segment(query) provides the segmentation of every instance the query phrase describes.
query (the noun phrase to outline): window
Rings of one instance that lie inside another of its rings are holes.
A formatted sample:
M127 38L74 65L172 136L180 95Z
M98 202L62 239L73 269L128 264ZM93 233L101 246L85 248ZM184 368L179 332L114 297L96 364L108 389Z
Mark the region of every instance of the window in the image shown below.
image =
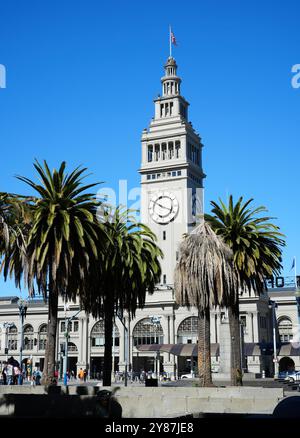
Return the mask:
M177 176L176 175L176 171L173 171L172 174L173 177Z
M194 317L189 317L182 321L178 328L177 337L178 341L176 342L185 344L190 343L197 343L198 339L198 318L193 316Z
M151 179L151 175L149 174L147 174L147 180L150 180Z
M152 162L153 160L153 147L154 146L150 145L148 147L148 162Z
M162 160L168 159L167 158L167 145L166 143L162 143Z
M163 240L166 240L166 231L163 231Z
M14 325L8 329L8 336L7 334L8 341L7 339L8 350L17 350L18 346L18 331L16 326Z
M48 325L44 324L40 327L39 332L38 340L39 338L38 345L38 349L40 350L44 350L46 349L47 335L47 326Z
M173 110L173 102L171 102L170 105L170 116L172 116Z
M278 320L278 327L279 335L281 342L288 342L292 340L293 338L293 328L292 323L289 317L283 317Z
M179 171L181 170L177 171L177 176L181 176L181 171Z
M26 325L24 328L23 347L24 350L33 350L34 342L34 331L32 326L30 325Z
M74 321L74 325L73 329L74 327L74 332L78 332L79 328L79 322L78 321Z
M155 161L159 161L160 157L160 146L159 144L155 144Z
M154 179L156 178L156 174L152 174L151 176L153 180Z
M135 346L145 344L163 344L163 330L160 322L158 321L154 323L150 318L144 318L135 325L133 332L133 342Z
M91 332L91 346L94 347L102 347L105 345L104 326L104 320L99 320L94 326ZM119 331L116 325L115 326L115 331L114 329L115 335L115 345L118 346L119 344Z
M168 145L168 153L169 151L168 158L171 159L172 159L174 155L174 147L173 142L169 142Z
M166 278L166 274L164 274L163 277L163 284L166 284L167 283Z
M78 351L77 347L74 343L70 342L68 342L68 351L71 352L76 352Z
M180 156L180 141L176 141L175 143L176 157L177 158L181 157Z

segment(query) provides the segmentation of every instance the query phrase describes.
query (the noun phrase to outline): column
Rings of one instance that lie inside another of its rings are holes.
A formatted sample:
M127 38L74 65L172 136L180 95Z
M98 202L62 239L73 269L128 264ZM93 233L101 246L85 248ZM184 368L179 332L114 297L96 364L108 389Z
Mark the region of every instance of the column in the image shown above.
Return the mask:
M165 338L168 342L169 344L173 344L175 343L174 338L174 315L175 314L171 313L170 314L164 315L165 321L164 327L167 327L167 330ZM164 370L173 381L175 377L175 359L174 355L170 354L164 354Z
M81 368L85 369L87 365L86 360L87 349L86 340L87 322L87 318L88 317L84 316L79 318L80 324L79 323L80 339L78 351L77 371L77 375L80 369Z
M219 378L223 378L226 380L230 380L231 372L231 340L228 315L225 313L224 318L220 318L220 327L219 331L220 335L219 337L220 347L220 367L219 372L217 376L219 380Z

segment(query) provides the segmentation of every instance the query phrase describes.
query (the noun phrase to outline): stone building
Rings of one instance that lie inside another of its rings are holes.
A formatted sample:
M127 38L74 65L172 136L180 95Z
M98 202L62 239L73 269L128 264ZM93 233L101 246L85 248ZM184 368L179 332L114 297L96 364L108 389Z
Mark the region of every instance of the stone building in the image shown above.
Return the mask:
M162 92L154 101L154 115L148 128L142 130L141 173L141 220L152 228L164 253L161 281L153 295L147 296L145 308L137 311L135 319L130 322L125 315L123 320L116 318L113 336L114 342L114 370L124 371L126 364L136 372L161 369L174 376L190 370L195 364L193 356L197 338L197 310L180 307L175 303L173 288L173 274L178 256L178 246L183 234L191 231L203 212L203 181L205 177L202 167L202 142L188 118L189 103L181 94L181 80L177 73L177 65L174 58L168 57L165 67L165 75L161 78ZM74 317L69 323L68 368L77 373L79 368L88 368L91 377L98 377L103 367L104 345L104 321L97 321L79 309L78 303L69 303L69 309L65 310L64 303L60 302L58 315L59 319L57 335L57 363L61 370L63 346L65 342L66 318ZM244 295L240 300L241 325L243 332L243 364L245 370L258 374L265 372L272 374L272 313L269 307L269 296L265 294L260 297ZM43 368L45 346L47 339L47 306L41 299L34 299L29 302L24 328L23 357L26 361L31 356L33 365L38 365ZM18 297L1 297L0 302L0 362L10 356L19 357L20 343L20 333ZM229 360L220 363L220 356L226 357L226 345L230 342L226 312L221 309L211 311L212 370L216 372L228 373ZM279 331L284 341L297 324L296 302L291 293L288 299L285 291L277 292L270 296L276 299ZM299 366L299 357L293 361Z

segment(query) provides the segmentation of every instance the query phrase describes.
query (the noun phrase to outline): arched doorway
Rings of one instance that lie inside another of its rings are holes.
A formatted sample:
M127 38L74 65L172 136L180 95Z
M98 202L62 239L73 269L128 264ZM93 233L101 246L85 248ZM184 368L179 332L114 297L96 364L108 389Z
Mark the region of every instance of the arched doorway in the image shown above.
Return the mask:
M163 330L161 324L159 320L155 321L151 318L144 318L138 322L135 326L133 330L133 345L135 346L147 344L163 344L164 339L164 335ZM139 373L143 370L147 372L156 370L156 365L157 357L154 356L154 352L152 356L140 356L138 352L133 358L133 371ZM164 356L160 356L159 361L160 365L159 367L161 373L163 371L162 362Z
M102 377L104 365L104 351L105 339L104 320L100 320L96 322L91 331L90 338L91 349L90 366L90 374L91 378L99 380ZM114 330L111 336L114 336L113 343L114 370L118 372L119 356L119 348L120 334L117 326L115 323Z
M73 373L76 378L76 373L77 369L76 365L78 361L78 350L76 344L75 344L72 342L68 342L68 358L67 369L70 373L74 372Z
M289 357L284 357L280 359L279 364L279 372L284 371L293 371L295 368L295 364L293 360Z

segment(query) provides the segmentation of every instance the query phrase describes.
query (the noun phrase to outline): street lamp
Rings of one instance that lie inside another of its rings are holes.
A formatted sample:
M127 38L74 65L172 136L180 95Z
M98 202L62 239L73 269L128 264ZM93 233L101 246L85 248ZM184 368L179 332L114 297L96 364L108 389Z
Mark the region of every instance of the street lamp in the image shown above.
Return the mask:
M20 320L20 341L19 358L19 362L21 370L23 371L22 362L23 338L24 336L24 329L23 324L24 326L24 321L26 317L28 305L28 301L24 299L20 298L18 301L19 314Z
M276 302L271 300L269 300L269 308L272 309L272 318L273 338L273 353L274 373L274 378L278 377L278 363L277 352L276 333L276 315L275 310L278 306Z
M128 327L126 327L126 320L123 316L121 309L118 309L117 313L116 311L116 316L118 317L124 328L124 345L125 371L125 375L124 386L126 386L127 388L128 382L128 378L127 374L129 361L129 346L128 344L130 340ZM128 321L129 323L129 318Z

